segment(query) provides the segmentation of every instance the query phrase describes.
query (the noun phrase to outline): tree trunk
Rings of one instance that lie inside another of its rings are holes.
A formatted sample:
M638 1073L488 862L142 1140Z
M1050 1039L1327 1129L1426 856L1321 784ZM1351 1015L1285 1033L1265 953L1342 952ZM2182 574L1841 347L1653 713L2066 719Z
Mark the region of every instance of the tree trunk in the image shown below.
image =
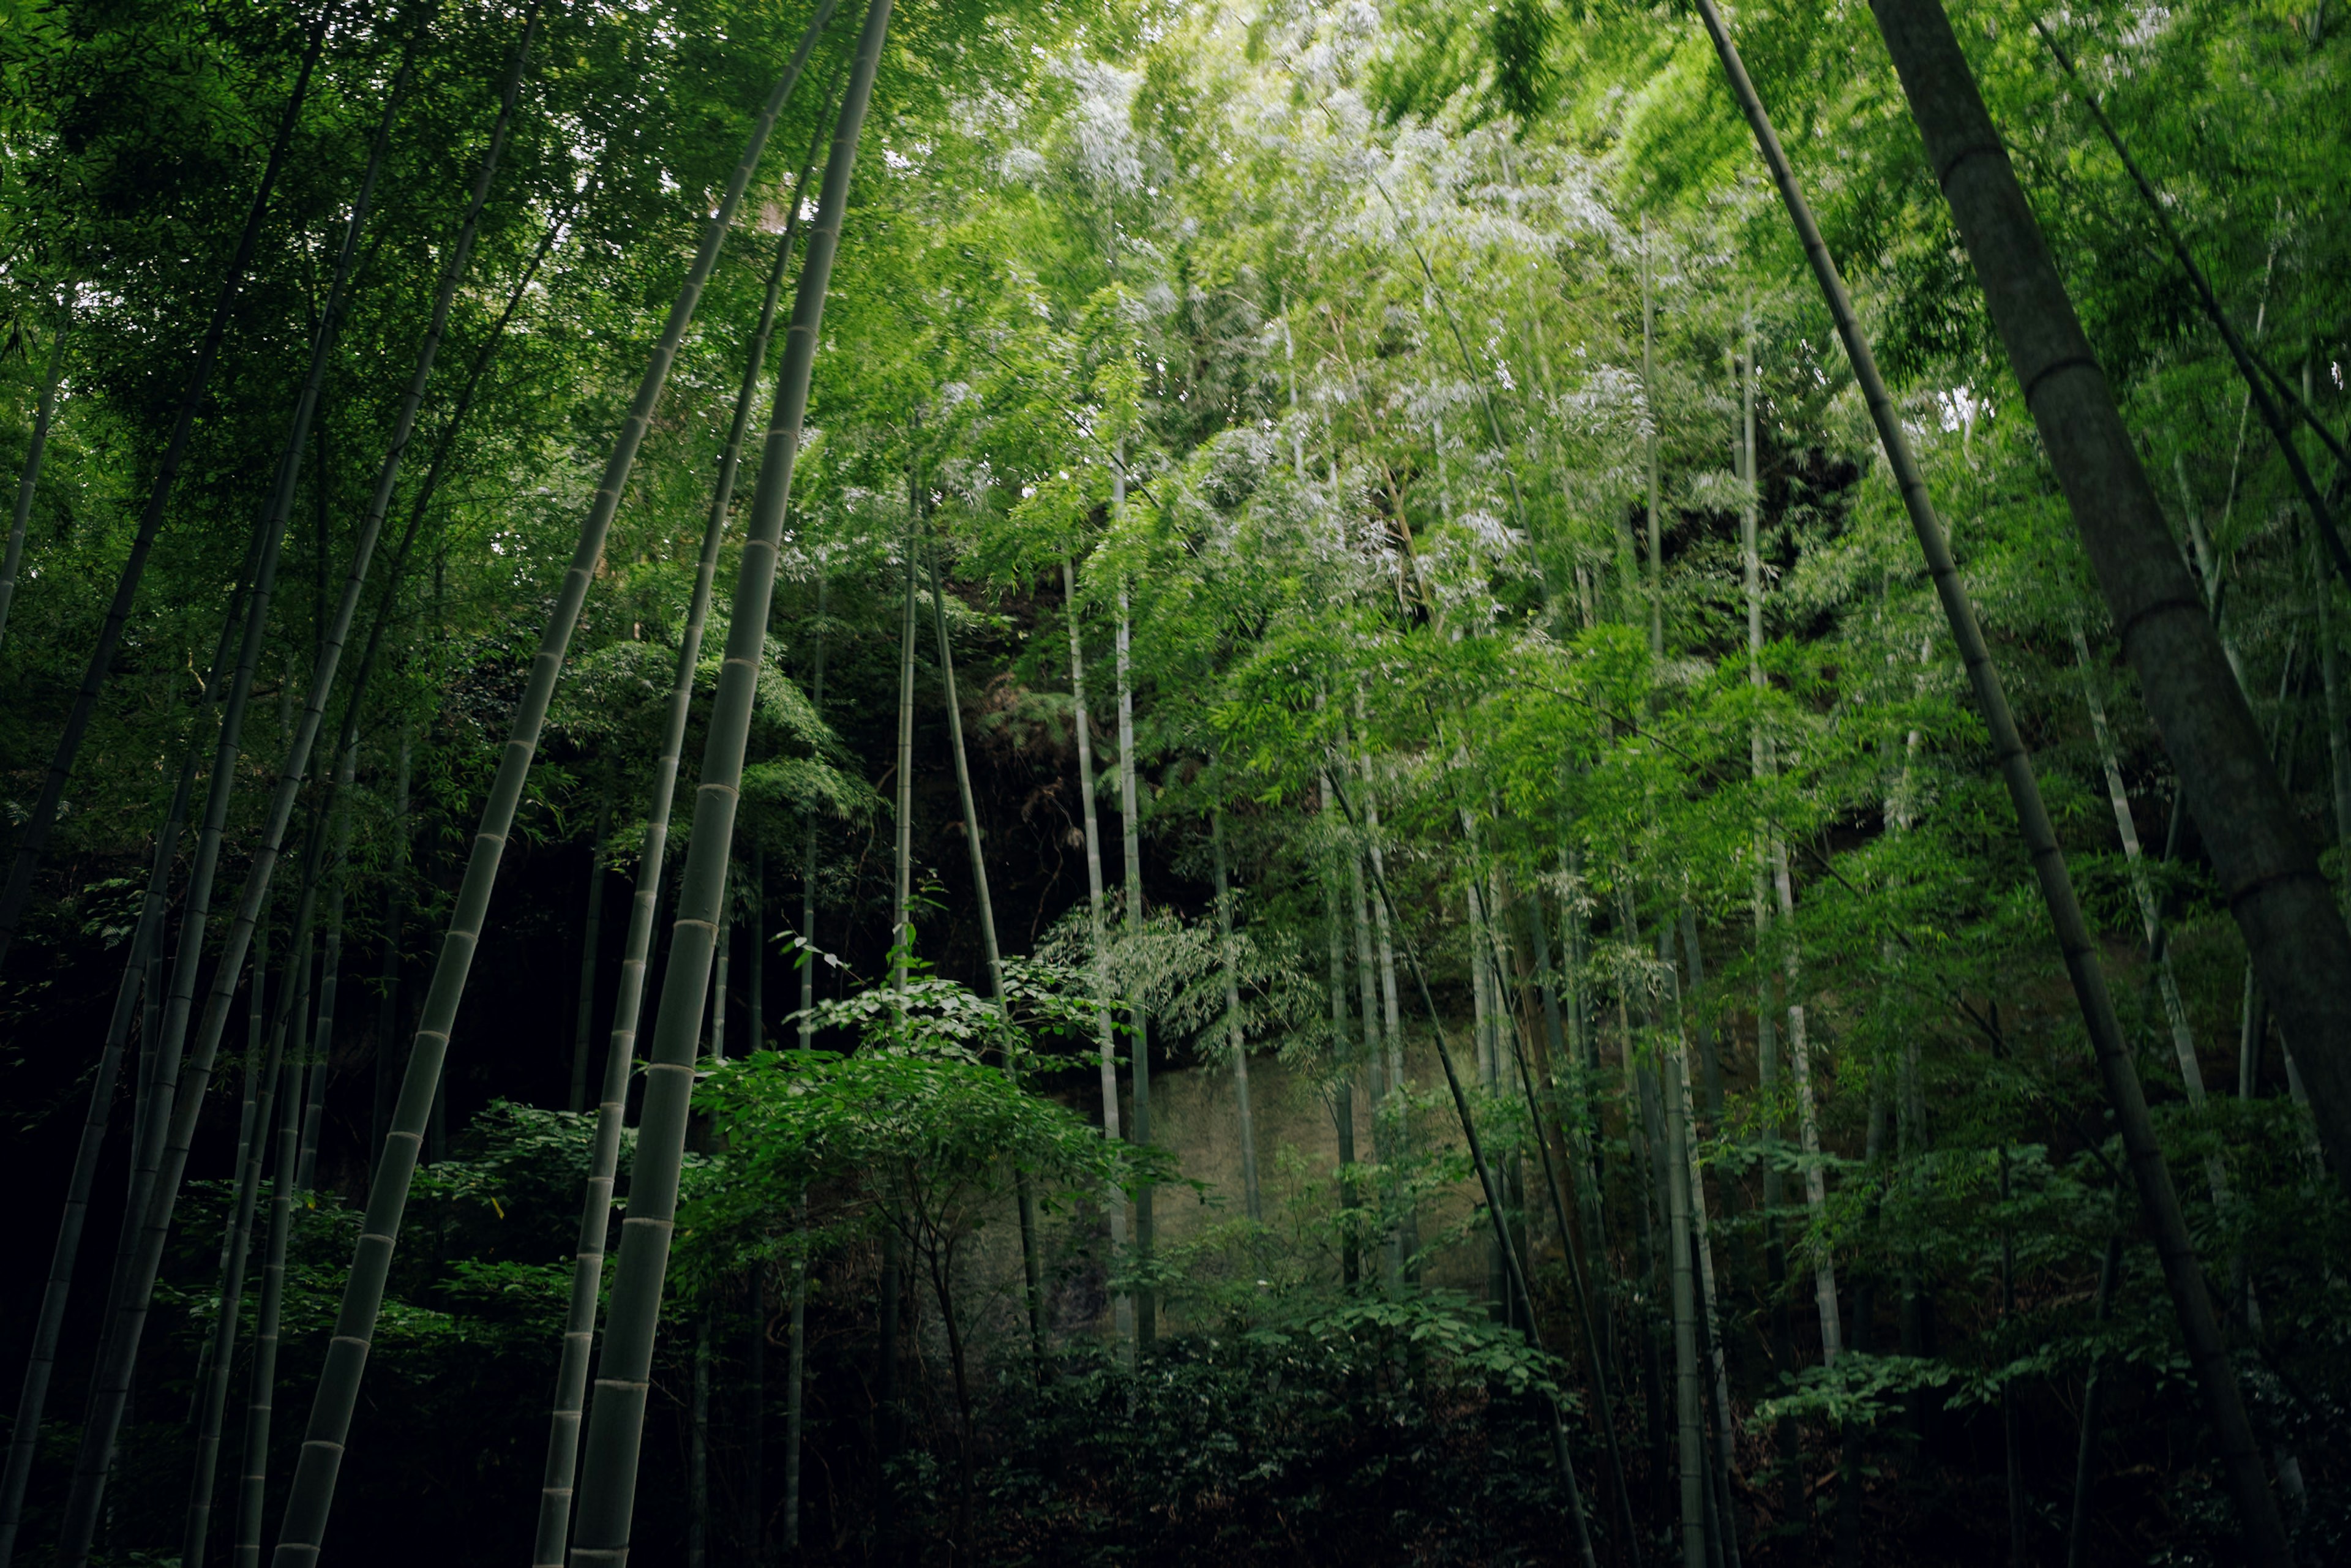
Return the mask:
M398 1037L402 934L406 912L406 883L411 842L410 796L413 736L404 724L398 743L392 818L392 848L386 871L386 904L380 982L381 995L376 1038L369 1142L363 1168L371 1172L381 1153L392 1082L394 1042Z
M44 377L5 552L0 561L0 646L5 646L5 629L18 578L25 538L45 456L46 447L65 361L65 350L78 289L70 285L60 306L48 366Z
M1228 1049L1232 1054L1238 1134L1246 1216L1253 1223L1261 1224L1263 1220L1248 1068L1246 1031L1242 1021L1237 976L1230 894L1221 810L1211 810L1211 833L1215 894L1223 984L1225 995Z
M746 998L747 1055L757 1055L765 1049L764 1009L765 937L764 931L765 858L764 844L755 839L747 902L752 929Z
M1073 563L1065 556L1062 570L1071 649L1074 735L1079 766L1088 876L1092 977L1099 1001L1096 1012L1097 1051L1104 1138L1116 1144L1122 1137L1113 1023L1107 999L1107 937L1104 913L1103 862L1091 737L1091 717L1085 696L1083 659ZM1105 1188L1103 1200L1113 1249L1122 1267L1128 1241L1126 1194L1113 1182ZM1125 1359L1131 1365L1135 1346L1133 1297L1121 1291L1113 1297L1113 1333Z
M708 1419L712 1364L710 1313L706 1308L697 1322L693 1361L694 1369L690 1408L685 1553L686 1568L704 1568L706 1563L709 1504L708 1467Z
M2340 959L2288 980L2304 1024L2351 998L2307 1006L2321 977L2351 971L2351 944L2305 850L2300 851L2250 714L2165 528L1945 18L1932 0L1877 0L1881 23L1980 275L2056 468L2066 485L2131 658L2190 800L2241 808L2197 813L2241 925L2267 975L2311 955L2266 943L2283 914L2324 922ZM1806 252L1865 395L1991 733L2080 1005L2240 1513L2249 1557L2268 1568L2292 1561L2230 1359L2088 929L2007 700L1900 422L1834 264L1713 0L1699 0L1701 14ZM2085 482L2095 470L2112 487Z
M799 1016L798 1027L799 1048L803 1051L813 1050L817 950L815 946L817 911L817 833L813 819L806 826L803 841L800 938L804 945L799 955ZM817 589L811 695L811 707L822 717L827 623L827 579L820 569Z
M2094 1361L2085 1381L2074 1489L2067 1539L2066 1568L2088 1568L2091 1508L2105 1392L2103 1362ZM2110 1316L2120 1267L2122 1240L2119 1234L2109 1238L2102 1259L2093 1321L2103 1325Z
M294 87L285 105L266 165L184 388L97 643L93 649L35 806L19 834L7 883L0 893L0 966L4 964L31 892L32 882L62 800L63 792L136 597L146 561L170 501L246 271L257 248L264 220L339 0L328 0L312 31Z
M1119 765L1125 890L1125 924L1131 938L1142 935L1144 915L1130 654L1129 607L1126 588L1122 584L1118 596L1119 614L1115 650L1120 757ZM1151 1142L1148 1012L1140 985L1128 997L1133 1037L1133 1142L1141 1146ZM1140 1268L1149 1269L1154 1243L1153 1187L1147 1181L1138 1184L1135 1193L1134 1239ZM1134 1293L1137 1347L1151 1345L1156 1335L1155 1295L1147 1286ZM1120 470L1113 476L1113 517L1123 510L1124 476Z
M201 1568L206 1554L221 1435L230 1383L261 1171L270 1149L272 1112L278 1111L279 1080L291 1102L279 1113L299 1128L302 1114L300 1059L306 1044L302 1032L308 1011L310 948L307 939L289 954L286 984L276 1020L268 1027L266 1057L248 1064L255 1093L246 1107L235 1166L236 1179L225 1236L214 1325L197 1376L195 1458L190 1499L184 1520L182 1562L189 1568ZM286 1166L279 1166L280 1186L289 1178Z
M739 466L741 446L755 404L797 225L797 203L773 262L707 517L664 720L660 751L650 792L600 1094L595 1145L583 1194L573 1273L553 1398L533 1547L533 1568L561 1568L567 1556L580 1439L626 1105L662 889L675 786L720 550ZM821 8L766 112L770 126L831 12ZM705 229L704 279L724 227ZM756 131L738 175L754 164L766 132Z
M772 94L717 209L705 224L702 241L608 461L533 663L484 812L405 1071L392 1123L371 1191L368 1215L318 1389L275 1560L278 1568L309 1568L318 1554L411 1180L440 1086L441 1070L505 845L570 636L635 457L687 326L795 71Z
M728 644L713 706L641 1123L607 1332L585 1443L585 1470L573 1562L580 1568L625 1563L629 1548L643 1417L688 1121L703 984L712 955L712 928L722 900L745 748L765 642L781 531L808 398L810 381L859 140L890 16L890 0L872 0L846 87L799 286L731 609Z
M806 1195L800 1198L800 1247L794 1255L787 1369L782 1542L785 1552L797 1561L800 1546L801 1460L805 1373L805 1319L807 1269Z
M1708 1568L1705 1504L1707 1490L1702 1415L1702 1375L1698 1354L1698 1322L1693 1242L1690 1123L1677 1040L1663 1067L1667 1155L1668 1247L1672 1260L1670 1281L1675 1375L1675 1405L1683 1568ZM1660 926L1660 947L1671 941L1670 930Z
M902 617L895 772L894 883L892 926L892 984L903 995L908 981L910 951L913 939L910 925L913 791L912 788L916 618L914 520L910 514L904 544L905 563ZM903 1017L903 999L897 1009Z
M767 1268L764 1262L755 1268L750 1286L752 1327L747 1351L745 1491L741 1528L742 1553L750 1568L763 1568L767 1561L764 1485L765 1479L767 1408L766 1371L768 1302Z
M2335 978L2351 971L2351 935L2299 827L2203 605L2180 562L2156 498L1946 16L1937 0L1875 0L1874 10L2009 357L2060 481L2157 727L2199 823L2220 883L2312 1097L2314 1114L2338 1182L2351 1185L2351 996ZM2273 1544L2265 1523L2256 1527L2264 1554Z
M1662 657L1664 645L1662 603L1662 521L1654 369L1654 308L1650 240L1644 222L1641 234L1642 378L1642 405L1644 459L1646 481L1646 565L1650 647L1653 657Z

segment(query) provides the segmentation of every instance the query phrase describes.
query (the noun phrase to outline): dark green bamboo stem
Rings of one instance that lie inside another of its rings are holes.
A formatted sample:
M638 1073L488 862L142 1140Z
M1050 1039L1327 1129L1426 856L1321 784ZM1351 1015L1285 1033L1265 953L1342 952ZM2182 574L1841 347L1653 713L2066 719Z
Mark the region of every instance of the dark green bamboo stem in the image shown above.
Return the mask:
M2250 1557L2264 1568L2282 1568L2292 1560L2241 1396L2097 955L2002 686L1900 421L1836 269L1713 0L1699 0L1700 12L1806 252L1865 395L1984 717L2042 888L2125 1146L2239 1511ZM1876 0L1881 23L1954 207L2032 404L2048 382L2071 381L2101 413L2092 422L2111 429L2148 518L2164 527L2023 200L1940 7L1928 0ZM2188 790L2229 781L2250 818L2283 800L2204 609L2165 532L2159 552L2088 523L2101 498L2078 494L2073 499L2153 708L2160 729L2189 715L2158 692L2153 669L2181 658L2200 666L2196 704L2235 707L2259 769L2237 765L2231 723L2195 720L2197 746L2172 751ZM2250 860L2274 853L2281 875L2292 878L2296 835L2216 823L2209 794L2198 819L2227 883L2257 900L2267 894L2237 880ZM2009 287L2024 290L2068 329L2046 341L2011 322ZM2351 946L2314 864L2308 879L2346 959L2294 982L2297 998L2319 977L2351 972ZM2085 455L2079 432L2052 435L2043 427L2062 478ZM2217 777L2191 779L2188 757L2210 760ZM2250 944L2264 926L2236 902ZM1987 207L2001 216L1998 242L1982 233ZM2014 245L2018 253L1988 265L1992 249ZM1984 183L1962 196L1959 181Z
M311 359L281 451L246 612L245 632L216 736L206 799L156 1056L150 1126L170 1124L176 1138L182 1124L178 1085L209 925L210 903L240 755L242 724L260 657L284 536L326 372L337 337L343 298L359 250L392 118L409 79L413 49L392 84L345 232L328 299L313 337ZM157 1228L167 1228L179 1184L173 1151L167 1145L142 1162L133 1192L139 1241L125 1251L107 1314L106 1331L60 1536L59 1563L77 1568L87 1557L96 1528L162 1243ZM214 977L221 1022L244 956L244 944L234 935ZM190 1083L193 1099L200 1103L219 1028L209 1008ZM207 1495L217 1426L210 1444L200 1443L200 1477Z
M575 1115L585 1109L594 1008L597 967L611 804L609 787L600 800L587 883L580 978L576 998L573 1050L568 1107Z
M12 1560L79 1250L103 1151L123 1056L144 995L151 1004L161 983L159 952L166 907L166 883L189 812L200 747L201 727L186 747L172 802L158 837L138 921L93 1082L12 1427L4 1483L0 1481L0 1564ZM232 605L205 686L215 690L237 615Z
M694 823L663 989L608 1323L585 1439L583 1484L571 1561L579 1568L625 1563L629 1551L643 1420L690 1109L695 1051L739 794L739 781L766 637L781 532L808 401L810 381L863 121L890 17L890 0L872 0L857 45L799 278L730 612L731 624L699 776Z

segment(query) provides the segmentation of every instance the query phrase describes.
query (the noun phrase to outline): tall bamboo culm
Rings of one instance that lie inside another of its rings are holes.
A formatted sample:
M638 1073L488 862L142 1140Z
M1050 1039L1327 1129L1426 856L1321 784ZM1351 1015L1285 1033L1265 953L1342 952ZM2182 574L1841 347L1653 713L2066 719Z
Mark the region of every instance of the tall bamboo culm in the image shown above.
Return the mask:
M629 1081L632 1067L677 777L721 543L739 469L740 454L769 346L781 289L794 247L798 204L778 243L716 483L678 652L650 799L599 1102L596 1138L583 1200L543 1473L533 1561L540 1568L559 1568L566 1554L578 1448ZM835 9L829 0L812 21L786 76L794 82Z
M1801 240L1863 392L1987 725L2077 998L2229 1479L2250 1559L2263 1568L2284 1568L2292 1562L2283 1530L2172 1181L2157 1142L2137 1069L2107 991L2097 953L2001 682L1893 401L1790 164L1713 0L1698 0L1701 16ZM1962 96L1983 129L1976 141L1995 155L2000 146L1938 7L1927 40L1943 59L1938 92ZM2199 601L2182 584L2214 663L2222 663ZM1918 65L1891 41L1898 27L1886 29L1908 89ZM1997 162L2009 191L2015 192L2014 176L2002 155L1971 160L1980 165ZM2032 222L2018 191L2013 202L2025 225ZM2085 348L2079 362L2094 379L2097 372ZM2185 579L2167 538L2166 559ZM2341 928L2327 897L2325 915Z
M764 651L780 538L822 318L862 129L890 17L890 0L872 0L856 46L798 287L731 608L731 623L700 774L694 826L662 998L606 1336L589 1418L581 1500L571 1560L580 1568L625 1563L629 1550L643 1426L689 1113L703 992L711 963L751 712Z

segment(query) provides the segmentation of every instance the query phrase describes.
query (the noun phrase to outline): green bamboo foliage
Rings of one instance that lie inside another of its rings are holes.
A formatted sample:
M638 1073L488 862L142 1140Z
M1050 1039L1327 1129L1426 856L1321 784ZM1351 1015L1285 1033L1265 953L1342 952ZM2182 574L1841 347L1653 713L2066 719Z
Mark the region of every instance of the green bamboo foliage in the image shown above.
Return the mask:
M413 51L394 79L350 218L278 465L246 606L244 636L223 708L208 782L205 813L199 833L156 1058L151 1124L160 1127L168 1118L178 1134L180 1070L205 946L210 902L237 768L244 716L261 655L282 541L336 338L346 288L358 256L393 113L405 92ZM61 1535L59 1561L74 1568L87 1556L93 1537L171 1207L177 1198L179 1162L169 1146L142 1152L132 1211L153 1241L127 1253L117 1273L89 1418L85 1424ZM193 1124L219 1029L209 1015L190 1078L186 1121ZM229 950L215 967L214 988L222 1020L243 959L243 944L233 932ZM209 1444L200 1441L200 1483L209 1492L209 1466L218 1446L216 1423ZM242 1273L241 1247L231 1273ZM291 792L279 790L290 812Z
M1808 257L1859 382L1981 711L2050 914L2147 1216L2199 1388L2222 1453L2250 1557L2265 1566L2291 1562L2283 1526L2171 1177L2158 1146L2130 1048L2115 1011L2095 946L2002 686L1890 393L1788 161L1713 0L1699 0L1702 17ZM1922 49L1936 69L1960 73L1938 87L1983 111L1938 9L1907 42ZM1916 99L1915 61L1903 72ZM1979 140L1998 146L1986 120ZM2340 929L2329 898L2322 914ZM2001 172L2013 191L2013 175L2000 157ZM2014 209L2032 223L2019 195Z
M763 110L718 206L706 222L699 249L654 349L599 485L520 699L442 946L373 1182L358 1249L339 1312L337 1328L317 1390L275 1555L279 1568L309 1568L319 1549L404 1207L439 1087L440 1074L504 849L560 668L614 513L682 340L789 89L780 82Z
M35 806L20 832L7 883L0 893L0 965L4 965L31 892L32 883L80 747L128 621L152 545L169 505L219 351L227 331L318 64L341 0L327 0L312 32L294 86L284 107L266 162L206 329L192 365L98 642L91 653Z
M674 789L719 554L753 402L770 344L775 316L793 247L795 223L789 222L778 246L713 494L679 648L650 800L598 1107L596 1138L583 1197L573 1274L551 1414L533 1551L535 1568L559 1568L567 1551L580 1435L630 1076L632 1070L647 965L664 872ZM786 72L786 99L836 8L827 0L819 8ZM805 166L794 194L805 185Z
M664 987L607 1332L587 1434L585 1475L572 1562L578 1565L624 1563L629 1548L640 1444L694 1081L694 1062L758 673L764 664L766 632L781 535L829 285L864 118L890 18L890 0L872 0L858 39L800 275L732 607L730 631L700 775L694 827Z

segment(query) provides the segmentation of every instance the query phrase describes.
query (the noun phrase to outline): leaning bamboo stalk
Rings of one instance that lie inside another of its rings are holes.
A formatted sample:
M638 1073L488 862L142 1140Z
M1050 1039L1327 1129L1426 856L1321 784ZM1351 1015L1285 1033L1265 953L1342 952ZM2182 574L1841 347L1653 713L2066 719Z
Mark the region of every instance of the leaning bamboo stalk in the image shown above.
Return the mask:
M891 0L872 0L857 44L798 288L731 609L729 637L713 706L647 1084L607 1333L586 1433L584 1479L572 1563L580 1566L624 1563L629 1551L643 1419L688 1122L704 984L710 965L753 704L761 668L781 532L808 399L810 377L859 141L890 18Z
M349 798L354 784L357 753L355 740L341 749L337 792L343 800L335 811L334 842L329 856L329 873L335 880L329 901L319 974L317 1015L308 1051L308 1061L295 1180L299 1190L308 1193L313 1189L323 1118L325 1090L332 1052L347 890L343 871L349 855L350 831Z
M114 593L33 810L19 834L7 883L0 893L0 964L4 964L31 892L32 883L62 800L63 793L135 601L147 560L176 484L215 362L258 244L265 217L340 0L328 0L314 26L295 84L284 108L265 168L188 377Z
M1892 399L1808 205L1713 0L1698 0L1701 16L1800 237L1864 393L1992 739L2114 1110L2199 1387L2215 1429L2252 1557L2260 1563L2283 1568L2292 1559L2242 1398L2098 957L2002 686ZM1884 26L1915 101L1938 93L1929 150L1956 154L1947 144L1961 137L1999 166L1993 188L1953 204L1965 235L1977 225L1977 206L2011 200L2024 227L2033 225L1938 7L1930 21ZM2179 636L2207 644L2200 674L2227 674L2201 607L2167 541L2156 576L2175 579L2193 620L2179 622ZM2248 792L2276 793L2275 774L2228 766L2226 735L2212 758L2218 770ZM2246 841L2199 812L2216 858L2237 863ZM2085 351L2076 358L2037 359L2034 374L2022 376L2030 402L2042 367L2061 374L2074 367L2096 379L2095 363ZM2036 246L2033 287L2064 302L2043 250ZM2137 587L2118 577L2109 589L2121 612L2141 609ZM1913 84L1927 53L1940 82ZM2232 676L2226 679L2247 731L2252 727ZM2101 537L2093 554L2109 554L2117 541ZM2322 913L2342 931L2328 898ZM1956 171L1952 155L1937 157L1938 166ZM2207 678L2203 688L2221 702L2216 684ZM2169 601L2155 598L2146 607L2160 611ZM2104 564L2126 570L2117 556ZM2064 340L2080 342L2078 327Z
M200 745L191 737L165 821L159 832L141 912L92 1084L15 1415L4 1480L0 1480L0 1564L12 1558L79 1252L130 1032L141 1012L141 992L152 999L161 984L153 957L160 946L166 904L166 882L189 811ZM205 684L209 691L217 684L236 618L234 608L223 625L222 641Z
M740 454L767 356L794 238L796 214L778 243L713 493L679 645L647 810L598 1104L595 1139L583 1198L541 1482L532 1558L535 1568L560 1568L567 1553L580 1428L623 1125L677 778L720 549L739 469ZM794 82L833 6L822 6L785 78Z
M1525 1100L1556 1224L1560 1230L1578 1322L1593 1379L1594 1400L1592 1417L1600 1439L1608 1485L1616 1508L1615 1526L1623 1531L1617 1543L1638 1563L1640 1531L1634 1514L1615 1428L1615 1409L1599 1320L1593 1312L1586 1272L1570 1222L1562 1171L1564 1159L1555 1159L1545 1118L1540 1106L1528 1031L1518 1027L1515 1016L1510 1021L1510 1034L1519 1071L1520 1088ZM1481 948L1487 962L1499 974L1499 956L1492 948Z
M249 1386L235 1540L231 1568L257 1568L266 1498L267 1461L274 1403L276 1361L279 1346L286 1256L291 1229L294 1184L289 1178L289 1163L298 1157L298 1132L290 1116L282 1121L278 1131L277 1176L272 1197L270 1236L263 1270Z
M600 800L585 898L580 978L575 1010L573 1051L568 1109L575 1114L585 1109L601 925L604 878L607 865L611 800L609 787Z
M256 1092L248 1112L253 1128L240 1151L214 1327L198 1390L201 1407L195 1472L184 1523L182 1562L188 1568L201 1568L206 1554L218 1450L232 1370L235 1336L241 1311L251 1231L263 1167L271 1147L273 1109L296 1126L298 1142L302 1115L299 1033L307 1005L308 940L290 952L286 982L274 1021L268 1026L266 1058L249 1064ZM281 1163L277 1182L283 1188L299 1167Z

